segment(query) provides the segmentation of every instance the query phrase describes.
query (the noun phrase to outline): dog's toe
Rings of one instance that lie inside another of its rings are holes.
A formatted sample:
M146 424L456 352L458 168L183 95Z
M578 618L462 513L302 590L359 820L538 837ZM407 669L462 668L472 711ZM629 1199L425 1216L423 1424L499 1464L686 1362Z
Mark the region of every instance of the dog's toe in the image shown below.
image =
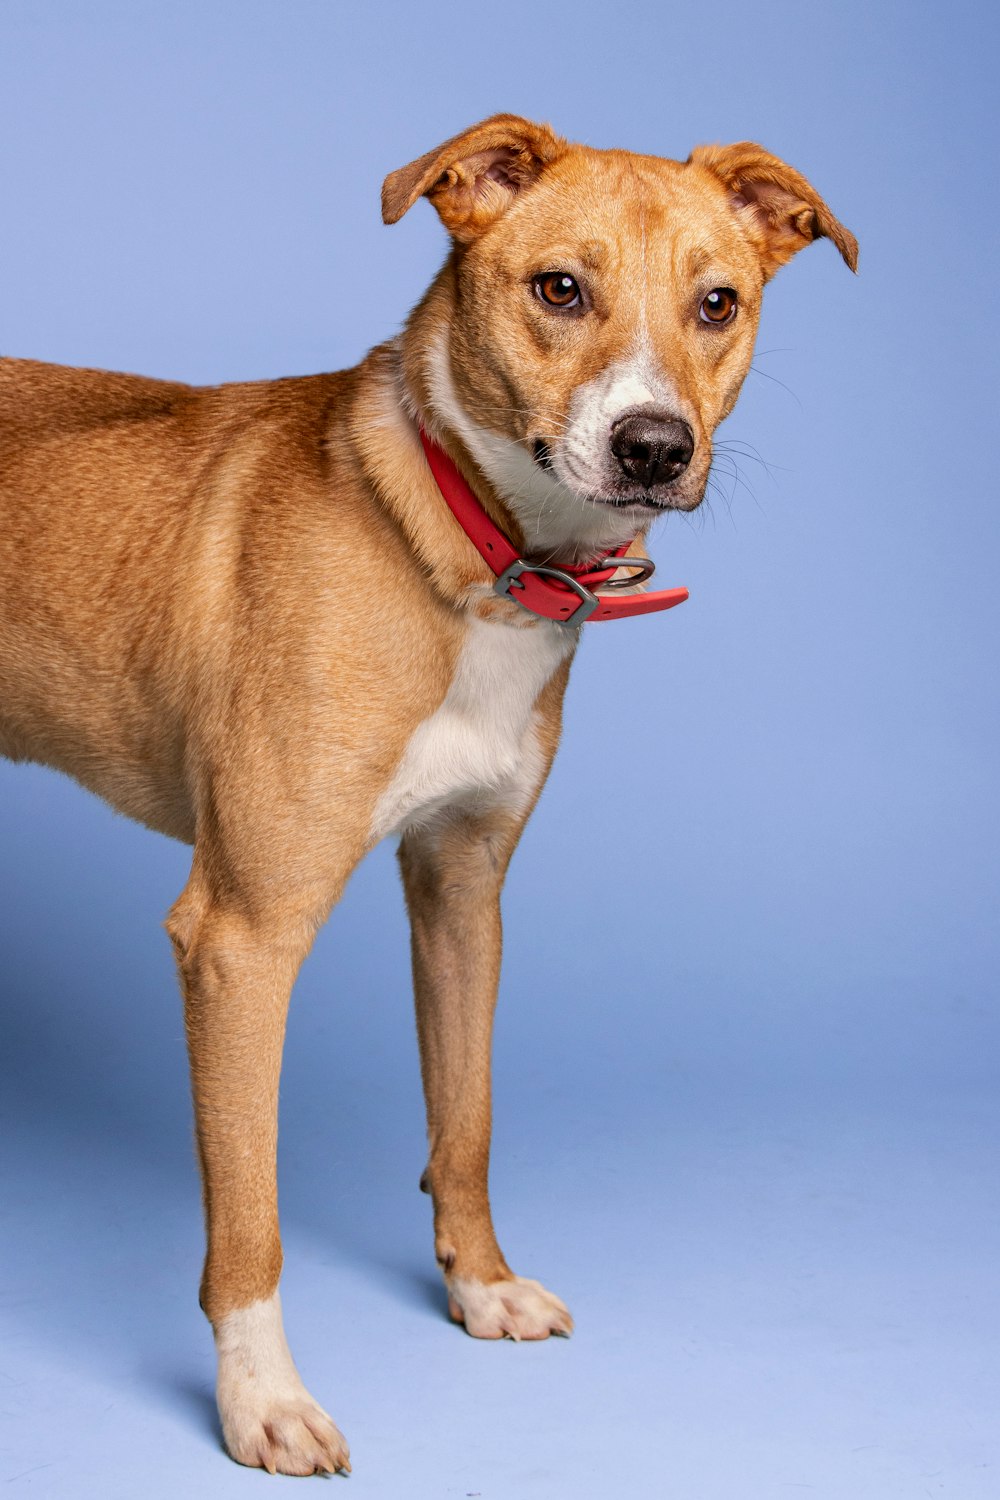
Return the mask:
M518 1341L537 1341L555 1334L568 1337L573 1331L573 1320L565 1304L537 1281L518 1276L493 1283L485 1283L456 1278L449 1280L449 1313L454 1320L463 1324L471 1336L488 1339L508 1338Z

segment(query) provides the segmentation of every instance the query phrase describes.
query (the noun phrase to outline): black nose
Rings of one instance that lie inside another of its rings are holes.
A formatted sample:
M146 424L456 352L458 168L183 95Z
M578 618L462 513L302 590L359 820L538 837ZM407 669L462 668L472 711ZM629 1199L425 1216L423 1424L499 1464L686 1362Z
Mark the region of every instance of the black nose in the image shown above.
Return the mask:
M635 414L620 419L611 431L611 448L624 474L647 489L658 483L667 483L676 479L690 463L694 450L694 440L690 427L684 421L659 416Z

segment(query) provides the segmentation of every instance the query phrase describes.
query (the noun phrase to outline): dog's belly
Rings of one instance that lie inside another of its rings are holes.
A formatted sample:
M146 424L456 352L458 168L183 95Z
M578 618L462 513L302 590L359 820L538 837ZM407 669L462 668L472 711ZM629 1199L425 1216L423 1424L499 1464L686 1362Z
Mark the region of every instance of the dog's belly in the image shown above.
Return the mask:
M535 728L535 705L545 685L576 645L575 633L545 621L525 628L472 620L444 701L414 732L393 777L376 806L371 829L372 841L428 823L444 811L457 808L470 811L509 807L515 814L525 811L544 773L544 759Z
M154 830L185 843L195 842L195 811L179 771L175 774L137 755L128 757L79 733L78 725L47 722L30 734L0 712L0 756L15 761L32 761L68 775L120 812Z

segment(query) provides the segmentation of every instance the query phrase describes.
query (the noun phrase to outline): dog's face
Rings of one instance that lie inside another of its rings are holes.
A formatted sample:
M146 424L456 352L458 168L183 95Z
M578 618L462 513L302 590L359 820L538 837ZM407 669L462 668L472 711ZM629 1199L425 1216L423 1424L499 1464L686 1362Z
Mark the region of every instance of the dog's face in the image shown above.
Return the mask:
M385 218L393 222L422 194L429 196L453 237L456 310L443 345L428 352L429 385L438 414L459 433L526 525L532 518L554 543L559 531L582 542L634 534L658 511L695 508L705 492L715 428L732 407L750 363L764 284L777 267L816 236L830 236L853 269L857 245L806 181L790 167L753 145L699 148L686 163L568 145L543 126L500 115L387 178L383 196Z

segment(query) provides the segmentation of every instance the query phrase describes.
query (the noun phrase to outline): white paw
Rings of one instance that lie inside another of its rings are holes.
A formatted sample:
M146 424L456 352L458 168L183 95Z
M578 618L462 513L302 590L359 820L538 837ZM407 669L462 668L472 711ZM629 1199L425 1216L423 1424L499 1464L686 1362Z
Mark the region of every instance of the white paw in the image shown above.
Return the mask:
M470 1335L485 1339L541 1340L553 1333L567 1337L573 1332L573 1320L564 1303L535 1280L515 1277L490 1284L452 1277L448 1283L450 1317L463 1324Z
M276 1473L301 1476L350 1469L347 1443L334 1423L309 1394L295 1368L283 1332L278 1293L271 1298L231 1313L215 1329L219 1362L217 1396L226 1449L237 1462Z
M239 1464L246 1464L252 1469L267 1469L268 1475L336 1475L338 1469L349 1470L348 1451L343 1435L303 1387L298 1394L259 1400L248 1393L224 1402L219 1394L219 1415L222 1420L222 1432L229 1454Z
M220 1391L219 1406L226 1448L235 1461L248 1466L265 1468L269 1473L301 1476L350 1470L348 1447L338 1428L302 1386L301 1393L259 1399L248 1392L223 1401Z

